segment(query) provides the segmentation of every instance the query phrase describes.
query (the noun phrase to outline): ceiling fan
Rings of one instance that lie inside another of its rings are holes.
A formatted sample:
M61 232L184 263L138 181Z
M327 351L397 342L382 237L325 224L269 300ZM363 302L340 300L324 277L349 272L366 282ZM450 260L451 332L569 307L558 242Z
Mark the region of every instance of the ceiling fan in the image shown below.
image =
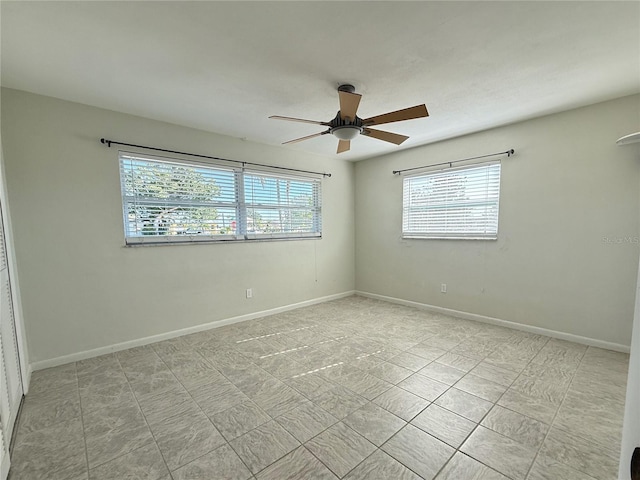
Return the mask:
M360 134L399 145L410 137L370 128L372 126L429 116L425 104L420 105L364 119L360 118L356 114L361 98L360 94L355 93L355 86L348 84L338 86L340 109L334 119L328 122L315 121L283 116L272 116L268 118L321 125L329 127L326 131L288 141L282 144L291 144L328 134L332 134L339 139L337 154L350 150L350 141Z

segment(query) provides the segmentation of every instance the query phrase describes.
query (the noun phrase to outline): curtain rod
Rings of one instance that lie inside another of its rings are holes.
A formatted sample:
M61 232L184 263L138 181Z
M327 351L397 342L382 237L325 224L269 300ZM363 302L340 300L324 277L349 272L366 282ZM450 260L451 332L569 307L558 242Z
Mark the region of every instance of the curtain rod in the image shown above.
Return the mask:
M400 174L404 172L438 166L447 165L452 166L452 164L460 162L478 159L507 154L508 158L515 153L514 148L506 151L479 156L446 162L435 164L422 166L399 170L394 170L392 174Z
M100 142L106 145L110 148L112 144L132 147L150 150L196 157L242 164L242 166L249 165L295 172L321 175L324 177L331 177L331 173L326 173L310 171L279 166L275 166L257 163L228 159L217 157L191 153L171 150L146 146L120 142L107 139L101 138Z

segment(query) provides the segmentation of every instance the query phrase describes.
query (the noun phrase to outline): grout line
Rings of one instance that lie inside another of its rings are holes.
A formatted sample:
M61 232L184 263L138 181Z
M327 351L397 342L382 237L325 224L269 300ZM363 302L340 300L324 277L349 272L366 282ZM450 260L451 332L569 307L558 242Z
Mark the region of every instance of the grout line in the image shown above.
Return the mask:
M154 443L164 462L165 466L171 477L173 477L164 455L160 449L155 435L140 405L138 397L137 397L129 379L118 356L114 354L115 357L118 362L126 380L132 395L150 433ZM153 348L151 350L164 364L164 361L157 354ZM123 456L135 450L132 450L120 456Z
M525 479L529 477L529 475L539 456L543 446L547 439L552 429L555 422L557 416L563 406L572 384L579 369L590 346L588 346L583 352L577 367L571 376L571 379L558 408L556 411L543 440L540 445L537 451L533 462L527 472ZM563 462L559 462L565 465L567 465Z
M77 369L77 363L74 363L74 366L76 378L78 401L80 412L80 419L82 428L84 448L85 450L85 459L87 470L87 478L91 477L90 476L90 469L88 457L88 451L86 433L82 403L82 399L80 393L78 372Z

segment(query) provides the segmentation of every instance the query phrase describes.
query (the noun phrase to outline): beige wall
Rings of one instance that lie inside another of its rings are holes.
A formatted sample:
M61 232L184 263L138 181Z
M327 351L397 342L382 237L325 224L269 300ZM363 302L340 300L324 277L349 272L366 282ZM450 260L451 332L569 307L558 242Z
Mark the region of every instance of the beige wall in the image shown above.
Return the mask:
M323 158L283 148L265 146L237 139L13 90L2 89L2 136L24 314L31 362L37 362L136 339L348 291L354 288L354 165L331 157ZM229 158L333 173L323 181L323 238L319 240L124 248L117 149L100 145L100 137ZM254 299L245 299L245 288L253 287Z
M487 316L624 345L630 345L638 257L639 215L638 197L640 165L637 148L622 149L614 141L622 135L638 131L640 124L640 96L632 96L359 162L356 166L356 290ZM495 241L401 240L402 178L391 174L394 170L500 151L515 148L516 155L503 161L499 226L499 239ZM440 283L448 284L448 293L440 294ZM636 244L618 240L634 236ZM606 243L604 237L623 243ZM437 122L437 112L430 121Z

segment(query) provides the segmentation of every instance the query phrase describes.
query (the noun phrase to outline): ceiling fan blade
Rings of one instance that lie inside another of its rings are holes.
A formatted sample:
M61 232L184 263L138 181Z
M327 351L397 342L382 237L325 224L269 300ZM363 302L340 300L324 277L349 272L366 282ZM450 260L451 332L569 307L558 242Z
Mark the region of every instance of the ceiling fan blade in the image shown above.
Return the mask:
M326 125L327 127L330 123L324 122L295 118L291 117L279 116L270 116L269 119L274 119L290 121L305 123L321 125Z
M366 126L373 125L377 125L412 119L426 117L429 115L425 104L420 105L400 110L372 117L363 120L363 124Z
M409 138L408 136L401 135L393 133L369 128L365 128L361 134L372 137L381 140L399 145Z
M361 94L352 93L344 91L339 91L340 109L340 113L342 120L354 121L361 97Z
M350 141L348 140L339 140L337 151L337 154L345 152L350 150Z
M329 130L326 131L310 135L292 140L283 143L283 145L286 144L291 144L299 142L313 138L324 135L330 133Z

